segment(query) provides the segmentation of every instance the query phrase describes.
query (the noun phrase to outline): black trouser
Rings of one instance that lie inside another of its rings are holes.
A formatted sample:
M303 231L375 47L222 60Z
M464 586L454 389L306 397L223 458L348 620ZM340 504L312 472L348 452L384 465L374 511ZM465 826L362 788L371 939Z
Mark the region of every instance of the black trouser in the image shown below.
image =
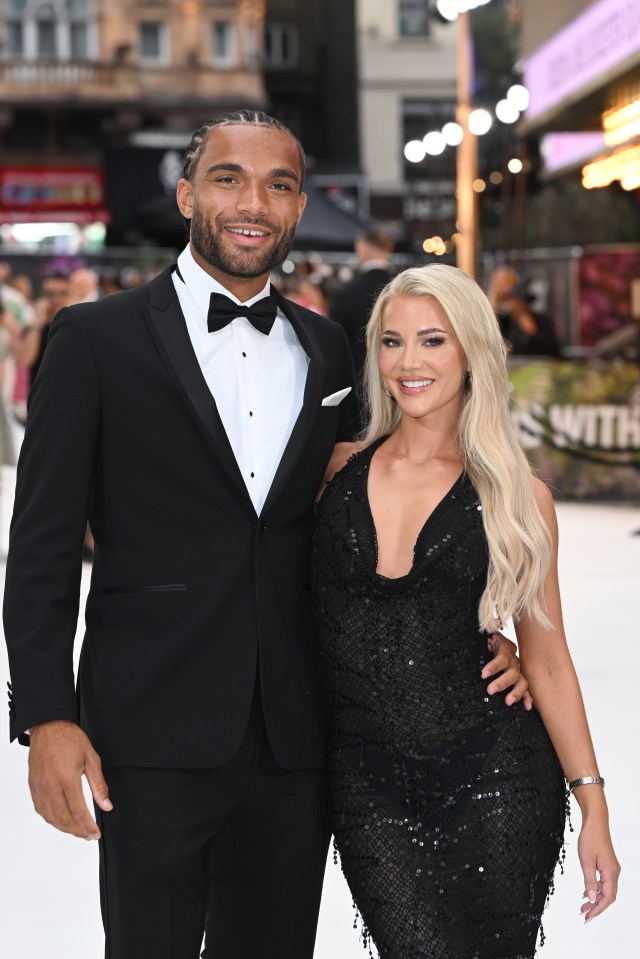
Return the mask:
M198 959L206 922L205 959L312 959L329 836L326 772L323 768L289 772L278 765L271 750L257 693L244 739L232 761L213 769L110 768L105 773L114 807L110 814L97 813L102 835L100 846L101 904L106 937L105 959Z

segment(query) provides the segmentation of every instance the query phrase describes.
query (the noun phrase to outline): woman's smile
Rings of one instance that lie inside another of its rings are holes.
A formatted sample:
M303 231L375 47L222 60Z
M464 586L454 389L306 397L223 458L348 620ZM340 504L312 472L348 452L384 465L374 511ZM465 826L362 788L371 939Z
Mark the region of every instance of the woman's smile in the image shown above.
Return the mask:
M426 378L416 379L405 377L398 380L401 391L407 395L414 395L423 392L431 386L435 381L434 379Z

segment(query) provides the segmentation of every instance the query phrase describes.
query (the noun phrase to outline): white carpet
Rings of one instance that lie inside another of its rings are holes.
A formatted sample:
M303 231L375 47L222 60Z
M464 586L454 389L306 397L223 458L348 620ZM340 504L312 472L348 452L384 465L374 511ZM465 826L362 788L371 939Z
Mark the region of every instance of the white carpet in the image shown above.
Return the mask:
M561 577L567 632L580 677L602 772L606 779L614 839L623 870L619 901L604 915L586 927L578 915L583 887L575 847L577 834L569 835L566 874L559 878L544 924L548 939L540 959L630 959L638 954L634 910L640 900L638 816L638 796L640 792L640 708L636 697L640 682L640 536L631 536L632 530L640 528L640 508L567 504L558 507L561 537ZM103 949L97 887L97 846L57 833L33 813L26 783L26 750L7 742L6 727L0 734L0 956L13 959L102 959ZM315 955L316 959L363 959L366 955L353 928L351 900L344 879L329 858ZM0 541L5 548L15 471L3 470ZM0 690L6 689L7 669L6 650L0 645Z

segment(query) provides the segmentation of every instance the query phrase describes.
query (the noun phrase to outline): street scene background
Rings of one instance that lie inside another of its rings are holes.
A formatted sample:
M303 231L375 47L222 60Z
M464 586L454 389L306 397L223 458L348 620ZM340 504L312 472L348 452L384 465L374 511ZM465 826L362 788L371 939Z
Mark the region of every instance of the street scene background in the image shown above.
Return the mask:
M146 282L174 261L187 241L174 197L189 136L208 118L232 110L266 110L290 126L308 154L307 207L290 254L271 278L285 296L348 327L367 322L348 305L351 286L371 268L385 277L410 265L444 262L469 270L488 293L508 346L513 424L535 471L554 489L560 526L560 575L568 640L578 670L610 806L613 839L623 868L618 903L585 929L578 914L583 889L576 851L577 832L566 832L566 861L545 915L543 959L630 959L637 954L638 857L640 619L640 5L632 0L185 0L132 4L122 0L0 0L0 576L2 584L15 482L15 459L22 441L29 389L43 355L52 319L64 304L92 301ZM97 848L56 833L33 812L26 779L27 751L0 738L0 956L15 959L96 959L104 948L97 888ZM315 959L365 957L346 883L329 853ZM87 535L81 603L88 591L92 541ZM9 677L4 644L0 646L1 687ZM362 342L353 337L354 361L361 359Z

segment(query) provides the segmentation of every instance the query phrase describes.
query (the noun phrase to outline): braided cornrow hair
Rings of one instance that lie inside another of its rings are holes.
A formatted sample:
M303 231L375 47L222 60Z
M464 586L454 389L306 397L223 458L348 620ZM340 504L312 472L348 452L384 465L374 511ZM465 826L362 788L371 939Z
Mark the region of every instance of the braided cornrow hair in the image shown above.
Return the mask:
M278 130L290 136L296 145L299 157L301 169L301 176L300 187L304 181L306 166L306 157L301 143L288 127L275 118L261 111L241 110L208 120L205 124L194 133L186 151L182 175L185 179L190 180L196 168L203 151L205 142L210 132L218 126L242 125L263 126Z

